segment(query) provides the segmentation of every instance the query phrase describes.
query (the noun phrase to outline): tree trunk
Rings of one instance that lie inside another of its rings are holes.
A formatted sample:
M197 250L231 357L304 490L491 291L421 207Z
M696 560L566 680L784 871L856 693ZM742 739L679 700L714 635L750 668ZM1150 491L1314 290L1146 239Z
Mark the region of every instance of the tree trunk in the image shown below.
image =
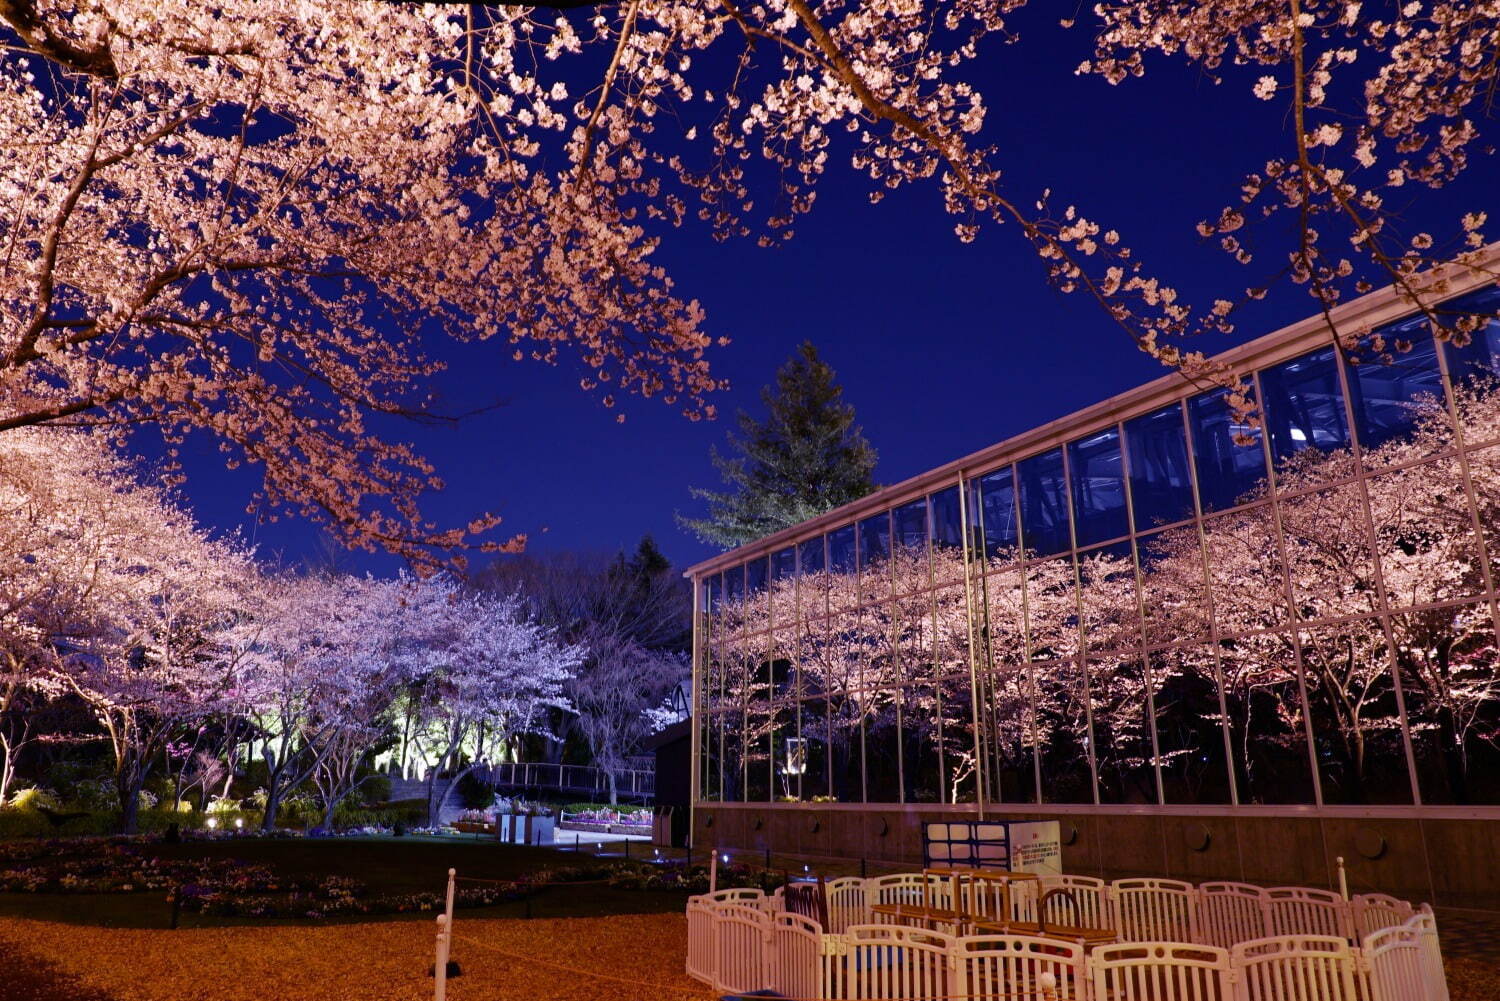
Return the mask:
M260 830L267 832L274 830L282 794L278 783L273 781L269 783L271 787L267 792L267 799Z
M146 776L144 769L140 769L133 766L127 766L117 774L117 790L121 811L120 829L122 834L137 834L140 795Z

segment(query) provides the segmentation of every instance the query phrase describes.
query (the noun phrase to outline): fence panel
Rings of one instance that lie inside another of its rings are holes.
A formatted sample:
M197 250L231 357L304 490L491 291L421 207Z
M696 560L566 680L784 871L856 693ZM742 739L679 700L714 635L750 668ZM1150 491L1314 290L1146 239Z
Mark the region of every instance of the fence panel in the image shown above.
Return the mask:
M1084 949L1081 945L1034 937L1005 935L1001 936L967 936L953 942L957 955L952 987L955 998L967 1001L1079 1001L1087 995L1087 978ZM1049 986L1045 978L1050 974L1052 982Z
M1131 942L1168 942L1191 943L1196 941L1196 892L1192 884L1176 880L1153 878L1120 879L1110 885L1109 899L1121 940Z
M1217 947L1167 942L1142 942L1099 946L1087 960L1092 970L1093 998L1124 1001L1231 1001L1232 977L1228 951Z
M1401 925L1410 919L1416 912L1411 904L1388 895L1377 893L1357 894L1350 902L1355 935L1360 940L1380 930Z
M1271 935L1269 904L1264 888L1248 884L1233 882L1208 882L1198 887L1198 940L1204 944L1227 948L1237 943L1265 937Z
M1403 1001L1408 998L1424 998L1428 996L1426 961L1421 933L1417 928L1399 925L1375 930L1362 940L1363 955L1368 968L1369 995L1370 1001Z
M923 890L927 881L921 873L902 873L864 879L866 908L878 904L901 904L919 906L923 905Z
M825 936L823 997L857 1001L876 1001L880 999L900 999L904 1001L948 1001L952 997L950 972L952 937L909 927L882 925L856 925L840 936Z
M866 894L866 879L851 876L833 879L825 884L825 889L830 927L826 931L837 934L844 932L850 925L871 923Z
M794 998L817 998L821 979L821 931L816 921L796 913L784 912L770 918L770 947L766 950L763 982L766 988L783 996Z
M705 897L695 896L688 899L686 912L687 922L687 942L686 971L689 976L712 984L714 977L713 973L716 948L713 933L714 904Z
M1362 1001L1363 993L1356 987L1356 962L1348 940L1340 936L1290 935L1237 944L1230 952L1238 983L1238 1001Z
M716 959L713 985L715 990L724 993L747 993L765 989L766 945L770 939L770 917L759 907L732 903L716 905L714 912L714 936L716 944Z
M1060 897L1055 897L1049 900L1043 916L1046 922L1053 924L1070 924L1087 927L1114 927L1113 916L1110 909L1108 884L1098 878L1075 875L1045 875L1039 879L1039 888L1042 894L1053 889L1066 889L1071 893L1076 904L1076 918L1066 900Z
M1273 887L1265 890L1269 908L1270 922L1268 934L1272 936L1335 936L1352 942L1355 936L1348 903L1337 892L1299 887Z
M1422 936L1424 966L1428 1001L1449 1001L1449 994L1442 959L1436 923L1431 907L1424 903L1419 908L1417 914L1406 923L1407 927L1415 928Z

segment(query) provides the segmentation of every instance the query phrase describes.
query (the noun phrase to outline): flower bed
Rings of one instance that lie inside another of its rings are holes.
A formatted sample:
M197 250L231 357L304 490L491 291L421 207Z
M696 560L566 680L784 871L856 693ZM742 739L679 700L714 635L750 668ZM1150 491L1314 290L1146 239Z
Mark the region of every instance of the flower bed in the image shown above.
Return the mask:
M441 888L419 893L373 893L359 880L334 875L315 880L284 877L268 866L223 858L165 859L152 855L149 839L60 839L0 844L0 892L27 893L106 894L176 891L183 910L217 916L304 918L438 911L444 903ZM677 863L616 862L546 869L512 880L457 888L455 907L484 907L522 898L549 885L601 880L619 889L704 892L709 878L703 865L689 869ZM719 886L764 886L762 872L722 865L719 870Z

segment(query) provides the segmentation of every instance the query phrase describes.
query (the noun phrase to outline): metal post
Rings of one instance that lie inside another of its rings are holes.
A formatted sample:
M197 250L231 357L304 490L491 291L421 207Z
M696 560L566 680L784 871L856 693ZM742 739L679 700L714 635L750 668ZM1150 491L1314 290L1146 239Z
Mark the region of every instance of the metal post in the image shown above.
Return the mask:
M445 914L447 919L448 927L452 929L455 896L456 870L453 868L448 869L448 877L445 902Z
M448 958L448 929L446 915L438 915L436 919L437 924L436 943L436 952L434 970L434 1001L446 1001L446 978Z

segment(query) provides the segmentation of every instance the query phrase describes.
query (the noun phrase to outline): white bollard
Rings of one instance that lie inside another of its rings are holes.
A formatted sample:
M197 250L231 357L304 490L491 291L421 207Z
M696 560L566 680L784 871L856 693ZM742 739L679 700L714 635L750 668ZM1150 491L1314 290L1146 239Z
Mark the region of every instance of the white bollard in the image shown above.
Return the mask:
M1343 901L1348 902L1350 898L1348 889L1347 876L1344 863L1344 857L1336 857L1336 862L1338 873L1339 888Z
M713 848L711 856L709 879L709 893L716 892L718 855L717 849Z
M434 1001L446 1001L446 977L449 947L446 915L438 915L436 919L437 925L435 965L433 973L435 986L434 995Z
M456 870L451 867L448 871L448 878L446 892L445 909L445 913L450 931L452 927L455 897Z

